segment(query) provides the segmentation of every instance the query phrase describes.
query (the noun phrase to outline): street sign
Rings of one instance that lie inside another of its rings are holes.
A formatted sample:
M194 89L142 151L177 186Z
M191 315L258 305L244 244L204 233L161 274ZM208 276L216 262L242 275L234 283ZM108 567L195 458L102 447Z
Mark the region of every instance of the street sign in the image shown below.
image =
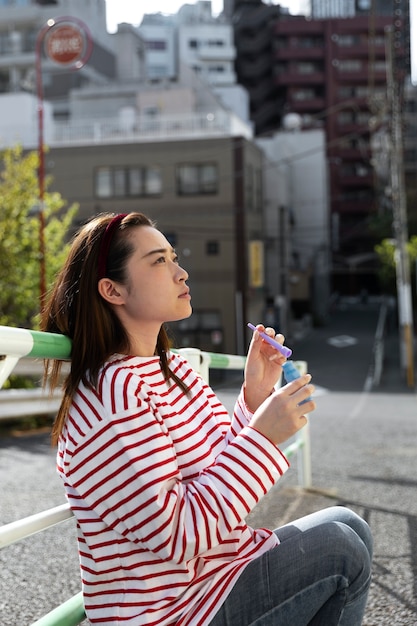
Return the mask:
M56 22L54 26L47 33L45 39L45 52L48 58L54 62L61 65L76 65L82 61L87 45L87 33L76 23L62 23Z

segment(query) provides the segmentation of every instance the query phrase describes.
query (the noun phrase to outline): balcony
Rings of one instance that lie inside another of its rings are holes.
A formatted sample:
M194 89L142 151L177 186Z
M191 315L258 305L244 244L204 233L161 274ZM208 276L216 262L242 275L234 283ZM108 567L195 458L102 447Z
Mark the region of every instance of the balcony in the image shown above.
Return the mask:
M282 72L276 73L274 77L274 81L275 85L279 86L302 85L300 86L317 85L323 85L325 81L325 76L323 72L303 73L292 71Z
M332 211L342 214L354 213L366 215L374 211L375 207L375 201L372 197L367 199L349 200L334 200L332 203Z
M337 54L338 58L343 59L361 58L368 59L373 52L374 58L382 60L385 59L386 51L384 45L375 46L374 48L371 48L369 44L365 43L361 43L350 46L337 46Z
M318 98L314 98L302 100L290 100L291 111L298 113L304 113L314 111L321 111L325 109L325 99L317 97Z
M325 48L321 46L307 47L280 47L275 50L274 55L275 60L291 60L289 61L298 60L311 60L316 59L320 60L325 58Z
M347 188L356 188L360 189L365 188L373 188L374 184L374 178L372 173L365 175L354 175L356 174L347 175L339 174L337 177L337 183L340 189Z
M309 20L301 16L297 16L289 20L277 20L273 26L273 32L275 36L298 36L302 35L309 36L323 36L324 30L323 23L319 20Z
M355 71L337 71L337 79L340 84L348 83L349 84L369 84L369 68L365 68ZM374 70L372 73L373 80L375 85L383 85L386 81L386 70Z
M340 158L343 161L357 161L360 159L371 159L372 155L372 150L368 143L363 142L365 144L360 147L339 147L333 150L333 156Z
M234 61L236 57L236 50L234 46L215 46L201 45L198 47L197 54L199 60L204 61Z
M183 139L234 136L242 136L250 139L253 135L252 128L231 112L217 111L211 113L157 116L153 117L145 116L138 116L127 123L120 120L109 119L66 122L54 122L51 139L48 144L52 147L56 147L72 145L88 145L144 142L178 140Z
M21 52L17 54L0 54L0 69L4 69L8 70L13 67L18 68L28 68L33 67L35 61L34 52Z

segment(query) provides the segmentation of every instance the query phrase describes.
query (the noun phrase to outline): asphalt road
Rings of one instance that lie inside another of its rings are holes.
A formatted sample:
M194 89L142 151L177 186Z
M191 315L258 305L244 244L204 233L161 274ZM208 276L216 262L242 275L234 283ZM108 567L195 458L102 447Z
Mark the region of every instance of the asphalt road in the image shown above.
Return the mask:
M417 399L415 389L407 387L405 375L400 366L398 336L394 331L387 336L385 366L380 387L369 391L368 384L372 363L372 350L378 310L368 306L337 310L326 325L291 343L294 359L305 360L317 386L317 410L310 415L313 489L307 493L297 486L296 459L292 462L293 468L251 514L251 524L273 527L320 508L335 504L346 504L364 516L370 523L375 539L374 576L364 626L417 625ZM57 527L0 551L0 626L27 626L80 589L74 523L66 522ZM64 502L62 486L55 472L54 452L50 447L48 433L8 437L0 439L0 525ZM232 408L237 387L223 384L216 389L227 407Z

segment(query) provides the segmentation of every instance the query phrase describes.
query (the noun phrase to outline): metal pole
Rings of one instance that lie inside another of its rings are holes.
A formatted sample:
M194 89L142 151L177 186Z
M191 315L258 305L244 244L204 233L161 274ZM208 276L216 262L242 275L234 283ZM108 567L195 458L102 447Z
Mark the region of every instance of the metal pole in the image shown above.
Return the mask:
M39 221L39 251L40 273L40 306L42 311L45 303L46 289L46 267L45 244L45 208L44 204L45 182L45 157L44 134L44 99L42 75L42 53L45 37L52 28L61 26L66 23L75 25L83 35L85 39L84 50L76 51L73 58L69 57L73 69L77 70L83 67L90 57L92 50L92 41L90 33L86 25L80 20L74 17L61 16L54 19L49 19L40 31L37 36L35 47L35 60L37 95L38 129L38 199L39 205L38 209ZM53 60L57 60L48 55ZM68 64L62 63L68 67Z
M413 320L409 255L407 250L408 234L406 196L404 174L402 125L399 86L395 75L393 63L393 30L389 26L386 30L388 40L387 53L387 68L388 96L391 115L390 160L393 212L393 227L396 245L395 257L397 281L397 293L399 317L399 322L401 330L401 363L406 372L407 383L409 387L414 387Z
M43 94L42 71L42 47L45 34L50 29L54 22L50 25L49 21L39 32L36 40L35 55L37 95L38 129L38 197L39 206L38 208L39 222L39 252L40 274L40 308L43 309L45 303L46 289L45 245L45 226L44 203L44 187L45 175L44 152L44 109Z

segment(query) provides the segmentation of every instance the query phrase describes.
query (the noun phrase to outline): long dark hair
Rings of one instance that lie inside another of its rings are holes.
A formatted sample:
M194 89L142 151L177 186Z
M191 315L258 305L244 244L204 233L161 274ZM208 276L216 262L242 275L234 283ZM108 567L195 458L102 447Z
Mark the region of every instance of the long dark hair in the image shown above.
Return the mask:
M106 228L116 217L112 214L102 214L89 221L74 237L68 257L56 280L41 317L41 331L60 333L70 337L72 341L71 364L70 370L63 383L64 396L52 430L52 443L57 443L70 407L71 402L81 381L87 386L96 387L100 368L112 354L126 352L129 347L129 339L125 329L110 306L100 295L97 288L98 278L98 269L102 264L103 240L106 236ZM131 213L118 218L115 230L107 247L104 268L105 276L123 284L127 282L126 265L134 250L129 234L133 228L155 225L148 217L140 213ZM185 384L170 370L167 357L170 345L166 329L163 325L158 335L155 353L160 357L161 366L166 380L172 379L186 392ZM53 360L45 363L44 383L49 382L52 390L58 385L63 361Z

